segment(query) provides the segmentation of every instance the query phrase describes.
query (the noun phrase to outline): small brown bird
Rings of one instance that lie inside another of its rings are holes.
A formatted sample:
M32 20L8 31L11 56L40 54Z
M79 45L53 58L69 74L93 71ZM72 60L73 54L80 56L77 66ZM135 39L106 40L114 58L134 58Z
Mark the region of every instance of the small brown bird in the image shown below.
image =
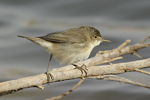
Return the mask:
M111 41L107 40L104 40L101 36L100 32L96 29L94 27L86 26L82 26L78 28L74 28L59 32L50 33L45 36L37 37L22 36L18 35L18 37L25 38L45 48L50 55L50 57L47 70L46 73L48 82L50 81L49 79L50 77L53 79L52 75L49 72L50 60L51 62L52 56L58 61L62 64L72 64L77 62L86 60L89 56L91 52L94 47L99 45L102 41L109 42Z

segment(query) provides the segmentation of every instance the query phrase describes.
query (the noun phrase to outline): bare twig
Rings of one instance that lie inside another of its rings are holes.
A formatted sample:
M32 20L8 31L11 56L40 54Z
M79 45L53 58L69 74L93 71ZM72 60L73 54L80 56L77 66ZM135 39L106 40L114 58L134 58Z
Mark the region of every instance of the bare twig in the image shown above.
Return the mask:
M99 79L111 81L116 81L122 83L130 84L135 85L142 87L149 88L150 90L150 86L148 85L143 84L138 82L135 82L125 78L114 75L101 75L103 76L99 75L101 76L88 77L91 78Z
M135 54L135 50L132 54L133 54L138 57L141 58L143 58L141 56L136 53Z
M71 89L65 93L59 96L55 97L53 97L45 100L57 100L67 95L77 88L79 86L80 86L85 79L84 77L80 77L83 78Z
M144 71L137 68L132 70L139 72L149 75L150 75L150 72Z
M93 65L96 65L106 63L111 64L111 61L115 61L116 60L124 58L122 57L118 57L114 58L106 60L99 62L98 62Z
M139 42L141 44L148 40L150 38L150 34L149 36Z
M129 40L127 40L120 45L115 49L120 50L124 47L129 43L132 41L128 39Z

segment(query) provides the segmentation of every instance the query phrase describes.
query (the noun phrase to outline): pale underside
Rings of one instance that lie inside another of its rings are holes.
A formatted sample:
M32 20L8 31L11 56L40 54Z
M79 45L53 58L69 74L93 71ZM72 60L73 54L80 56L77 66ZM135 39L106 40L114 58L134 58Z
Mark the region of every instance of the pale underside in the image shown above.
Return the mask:
M79 43L69 44L63 43L60 45L61 44L57 44L53 45L52 43L52 48L54 49L48 48L47 47L47 52L50 54L52 54L54 58L60 62L60 64L70 64L75 63L79 61L82 61L88 58L91 52L94 47L90 45L89 46L85 45L87 46L83 46L84 43Z

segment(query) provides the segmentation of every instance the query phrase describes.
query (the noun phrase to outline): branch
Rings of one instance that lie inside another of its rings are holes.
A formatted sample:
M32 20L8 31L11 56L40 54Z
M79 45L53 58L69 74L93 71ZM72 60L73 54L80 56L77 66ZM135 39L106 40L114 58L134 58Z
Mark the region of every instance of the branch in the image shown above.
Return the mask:
M109 50L109 52L105 52L104 54L100 54L94 57L82 62L77 63L77 65L84 64L87 66L91 66L93 67L87 67L88 71L87 69L88 76L86 77L93 76L103 75L118 74L123 73L127 71L136 71L140 72L136 69L147 68L145 67L150 67L150 58L148 59L124 63L113 64L109 65L98 66L94 66L93 65L101 63L106 63L106 62L110 63L110 61L114 60L121 55L130 54L137 51L139 49L144 48L150 46L150 42L148 43L142 44L147 38L145 40L137 44L124 47L124 46L130 42L130 40L128 40L117 48L112 50ZM3 82L0 83L0 96L16 92L25 88L36 87L43 90L44 88L42 85L47 83L47 78L45 74L41 74L35 76L23 78L20 79ZM78 69L74 69L74 66L70 65L66 66L61 68L55 69L49 72L54 76L54 80L52 81L51 79L51 82L55 82L79 78L81 77L81 73Z
M125 63L121 63L110 65L96 66L88 67L87 74L88 72L87 76L91 76L106 75L115 74L119 74L123 73L127 71L134 71L128 69L134 69L138 68L138 69L150 67L150 58L148 59L147 59L135 61ZM47 78L45 74L40 74L40 75L29 77L19 79L5 82L0 83L0 95L2 95L12 93L25 88L36 87L40 88L41 86L42 88L42 84L47 83ZM55 72L51 72L52 76L53 74L54 80L52 81L51 79L51 82L55 82L67 80L78 78L82 77L81 76L81 72L77 69L71 69L73 70L61 71Z

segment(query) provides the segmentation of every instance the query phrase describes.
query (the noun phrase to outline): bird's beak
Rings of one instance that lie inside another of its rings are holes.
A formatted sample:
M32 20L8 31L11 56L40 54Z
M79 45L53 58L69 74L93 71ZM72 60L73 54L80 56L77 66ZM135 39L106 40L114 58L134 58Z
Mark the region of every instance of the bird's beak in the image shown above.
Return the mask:
M109 40L102 39L102 41L107 42L112 42Z

